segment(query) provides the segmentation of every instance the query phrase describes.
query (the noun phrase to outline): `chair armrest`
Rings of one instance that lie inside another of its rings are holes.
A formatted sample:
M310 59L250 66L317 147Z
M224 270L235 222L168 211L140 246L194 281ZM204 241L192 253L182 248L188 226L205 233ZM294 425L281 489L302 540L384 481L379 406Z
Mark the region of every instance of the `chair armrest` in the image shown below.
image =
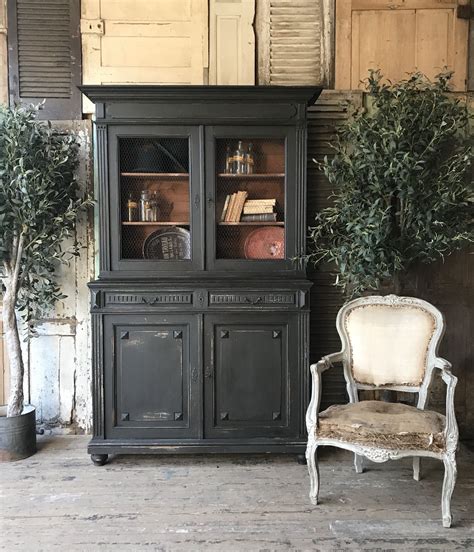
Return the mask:
M441 372L441 377L447 386L446 391L446 418L445 439L447 451L454 453L457 447L459 433L455 415L454 400L454 393L458 378L451 373L451 363L444 359L437 356L434 363L435 368L438 368Z
M343 355L342 350L341 352L333 353L323 357L320 361L312 365L311 366L311 371L314 377L313 372L317 372L321 373L330 368L335 362L339 362L343 360Z
M311 365L312 385L312 396L306 414L306 423L308 434L309 435L317 423L317 419L319 411L321 395L321 373L328 369L336 362L344 360L342 351L340 352L331 354L324 357L318 362Z

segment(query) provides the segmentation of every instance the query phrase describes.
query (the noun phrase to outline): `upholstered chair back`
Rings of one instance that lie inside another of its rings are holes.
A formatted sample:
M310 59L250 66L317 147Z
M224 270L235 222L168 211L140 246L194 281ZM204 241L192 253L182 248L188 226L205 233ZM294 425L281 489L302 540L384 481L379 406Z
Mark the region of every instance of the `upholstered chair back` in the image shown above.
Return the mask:
M415 298L392 296L373 296L357 299L346 304L338 314L338 330L343 344L346 378L349 374L355 386L413 387L413 392L422 385L426 377L431 375L430 359L434 358L444 325L441 313L429 303Z

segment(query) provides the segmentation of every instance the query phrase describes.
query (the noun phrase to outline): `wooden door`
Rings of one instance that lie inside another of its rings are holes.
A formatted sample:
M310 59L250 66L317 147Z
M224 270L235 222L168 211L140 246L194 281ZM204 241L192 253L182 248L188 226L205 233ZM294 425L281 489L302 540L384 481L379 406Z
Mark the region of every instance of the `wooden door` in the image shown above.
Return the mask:
M166 438L197 437L200 429L199 400L200 363L198 357L198 330L196 316L170 315L165 316L153 315L111 315L105 317L105 388L106 438L150 438L155 439Z
M82 0L81 5L82 61L83 65L83 84L204 84L207 77L208 57L208 0ZM85 99L84 111L93 113L93 105Z
M298 436L298 414L299 396L297 352L297 314L275 314L249 313L243 314L211 315L206 317L205 342L205 437L210 438L240 438Z
M465 92L467 83L467 61L469 21L461 18L457 8L462 4L467 4L468 0L452 1L444 0L336 0L336 42L335 89L358 89L361 85L361 80L367 77L369 68L380 68L385 78L395 81L405 78L408 72L419 70L431 78L447 67L455 72L452 83L455 90Z
M255 10L255 0L210 0L209 7L209 35L210 39L209 50L209 85L255 85L255 37L253 25Z

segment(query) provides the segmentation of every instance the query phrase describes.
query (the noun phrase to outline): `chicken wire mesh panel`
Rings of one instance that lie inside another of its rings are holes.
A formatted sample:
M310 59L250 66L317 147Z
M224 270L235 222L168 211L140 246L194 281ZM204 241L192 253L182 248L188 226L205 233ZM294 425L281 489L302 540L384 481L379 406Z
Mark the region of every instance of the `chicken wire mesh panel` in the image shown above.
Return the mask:
M190 242L190 189L189 166L189 142L187 138L139 137L119 138L120 171L121 229L121 258L128 259L186 260L191 258Z
M216 258L223 259L277 260L285 258L285 139L242 138L216 139Z

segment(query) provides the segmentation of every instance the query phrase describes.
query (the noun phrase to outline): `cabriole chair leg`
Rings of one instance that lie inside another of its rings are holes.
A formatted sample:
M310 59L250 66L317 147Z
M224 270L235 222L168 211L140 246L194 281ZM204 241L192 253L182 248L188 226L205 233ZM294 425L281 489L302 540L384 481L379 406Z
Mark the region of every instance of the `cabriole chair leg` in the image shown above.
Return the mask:
M312 504L316 505L318 504L319 486L319 470L317 458L317 444L313 444L307 447L306 453L306 457L309 475L310 475L310 490L309 497Z
M442 492L442 518L444 527L449 528L452 522L451 509L451 499L456 480L457 471L456 466L456 462L453 455L453 458L445 457L443 461L444 463L445 471Z

